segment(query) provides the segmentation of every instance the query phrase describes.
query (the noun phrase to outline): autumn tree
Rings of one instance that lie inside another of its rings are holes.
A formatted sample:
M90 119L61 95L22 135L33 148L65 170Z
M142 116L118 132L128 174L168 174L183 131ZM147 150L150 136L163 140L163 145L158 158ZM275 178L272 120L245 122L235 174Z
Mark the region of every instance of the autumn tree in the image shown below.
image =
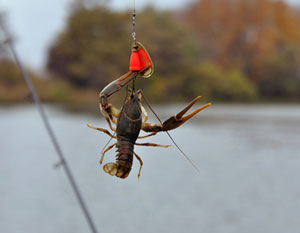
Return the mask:
M131 12L115 12L102 5L88 7L84 4L78 4L72 10L65 27L49 50L47 69L62 79L68 80L73 84L79 87L95 88L100 91L106 84L124 74L128 69L130 55L132 24ZM138 13L136 24L137 40L143 43L151 55L154 62L155 72L153 76L147 80L138 79L138 86L144 89L145 93L153 99L178 100L201 94L193 86L200 87L204 79L195 68L199 66L204 59L204 48L197 38L195 32L173 12L161 11L149 7ZM242 82L244 86L248 85L245 81L244 76L239 75L231 81L236 82ZM214 68L222 72L221 68L214 66ZM213 82L207 82L206 85L214 85ZM218 93L226 90L220 87ZM192 81L193 85L186 85ZM230 98L238 97L234 94ZM213 79L219 81L224 79Z
M193 25L200 39L205 45L212 57L224 66L232 66L239 65L244 67L245 71L254 77L255 73L256 65L260 63L265 56L276 52L276 48L282 44L286 43L299 44L300 32L298 29L300 25L300 21L297 12L282 1L260 0L202 0L197 1L188 8L185 13L185 18L189 23Z
M296 93L300 91L299 76L299 70L300 64L299 59L300 37L300 21L298 12L282 1L260 0L199 0L192 4L186 11L184 15L186 20L194 27L201 42L207 48L207 52L211 58L223 67L228 68L240 67L247 76L257 85L262 97L277 97L281 98L288 97L296 98Z

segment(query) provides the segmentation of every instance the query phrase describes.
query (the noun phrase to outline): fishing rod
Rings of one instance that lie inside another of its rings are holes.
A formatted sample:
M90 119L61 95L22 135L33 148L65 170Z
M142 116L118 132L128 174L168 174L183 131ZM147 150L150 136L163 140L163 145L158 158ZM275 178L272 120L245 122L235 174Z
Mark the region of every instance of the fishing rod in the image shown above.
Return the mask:
M16 51L8 29L7 29L2 16L0 14L0 28L1 28L5 38L3 43L7 45L11 52L16 63L19 68L29 90L32 98L40 114L42 121L51 140L57 154L60 160L59 165L63 166L64 170L73 190L86 219L92 233L99 233L96 229L95 225L89 212L87 206L84 201L81 193L76 182L63 153L56 137L49 122L47 115L45 111L38 95L31 80L22 63Z

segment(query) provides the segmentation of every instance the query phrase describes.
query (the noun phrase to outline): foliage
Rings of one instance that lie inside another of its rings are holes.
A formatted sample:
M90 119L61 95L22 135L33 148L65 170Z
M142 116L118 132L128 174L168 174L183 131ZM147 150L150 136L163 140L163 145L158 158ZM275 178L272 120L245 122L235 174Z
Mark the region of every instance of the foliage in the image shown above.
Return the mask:
M141 85L147 93L147 95L157 100L190 97L189 92L185 97L184 95L183 87L188 77L188 73L193 67L197 65L202 53L201 45L197 42L196 38L191 30L185 24L181 23L177 20L172 12L158 12L151 8L146 8L140 15L138 19L137 32L137 39L146 45L149 50L154 63L155 72L151 80L143 82Z
M297 12L281 1L261 0L203 0L195 2L187 11L185 15L188 22L193 25L199 37L210 51L213 57L225 65L233 66L240 63L249 67L249 69L255 68L255 63L261 61L261 58L273 53L276 49L279 43L299 43L300 31L296 30L300 25L299 17Z
M130 53L128 46L130 43L130 38L128 38L128 29L130 26L128 22L128 17L122 13L113 13L109 11L104 7L98 7L91 9L84 8L75 12L69 17L67 27L65 31L61 33L57 41L52 47L49 52L48 69L62 78L69 80L78 87L84 87L88 86L97 88L102 87L108 82L123 74L128 68L128 57Z
M292 45L287 45L280 47L276 53L270 56L266 57L264 61L260 64L258 73L257 77L261 95L264 97L275 98L280 99L278 98L284 99L288 98L292 99L296 99L300 97L300 53L299 49Z
M16 65L14 63L7 59L1 59L0 62L0 84L7 87L11 87L16 85L20 83L20 73L18 69L16 69Z
M131 18L130 13L111 12L103 6L90 9L86 8L82 8L72 13L69 19L66 29L61 33L56 42L50 49L48 63L48 69L62 78L70 81L78 87L88 87L101 89L109 82L124 74L128 69L131 40ZM156 88L161 89L160 98L172 97L180 95L181 84L186 77L186 71L189 70L197 63L200 56L200 46L197 45L195 38L190 30L185 26L176 21L173 14L169 12L158 12L151 8L148 8L138 14L137 35L137 39L146 45L154 62L155 70L155 74L151 79L141 81L140 85L152 98L157 92Z
M222 70L217 66L212 63L209 62L205 63L201 63L194 69L193 78L191 78L187 86L187 90L191 90L191 94L194 95L201 93L201 95L207 98L216 100L221 101L227 100L232 101L245 101L254 100L257 95L255 86L244 76L242 72L238 70L226 71Z
M299 52L300 44L300 18L298 12L282 1L260 0L198 0L191 5L185 12L185 18L187 22L193 26L200 40L207 48L207 52L213 60L223 67L231 69L237 67L243 70L244 74L249 77L258 88L260 96L265 97L284 97L294 96L299 85L299 80L296 69L299 64L296 58L290 62L289 57L284 48L289 47L290 52L295 56Z
M42 101L54 103L64 103L73 108L77 106L83 107L83 106L87 107L91 105L94 99L98 95L94 92L83 92L72 87L67 83L63 81L43 76L43 77L33 72L29 71L29 75L36 89L39 94ZM29 91L22 77L20 72L15 63L7 59L0 59L0 103L17 103L32 102L32 101L29 95Z
M137 86L142 89L150 100L163 101L190 99L194 96L201 95L209 100L226 101L248 101L261 99L300 99L300 21L300 17L296 10L281 1L263 0L195 0L191 5L177 12L162 11L149 7L138 12L136 24L137 40L143 43L151 55L155 69L154 75L149 79L137 79ZM132 25L131 12L123 11L114 11L108 8L105 0L73 0L65 27L49 49L47 67L52 75L42 79L31 71L33 78L44 100L58 102L89 104L88 97L97 102L97 92L110 82L128 71L128 66L130 54ZM0 101L15 93L17 100L21 100L27 91L25 84L21 81L19 72L15 65L3 58L0 62Z

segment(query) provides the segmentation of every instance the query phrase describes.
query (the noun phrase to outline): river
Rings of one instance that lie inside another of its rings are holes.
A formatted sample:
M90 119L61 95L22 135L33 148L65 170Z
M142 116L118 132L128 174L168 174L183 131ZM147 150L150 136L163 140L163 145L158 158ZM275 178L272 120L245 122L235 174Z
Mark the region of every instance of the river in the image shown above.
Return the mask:
M136 147L136 152L143 160L144 164L140 180L137 179L139 164L135 159L132 171L127 179L121 180L104 173L98 162L101 150L108 140L108 136L85 126L87 122L93 125L107 128L103 117L86 114L77 114L66 112L58 106L46 106L47 112L60 144L100 233L151 233L164 232L183 233L297 233L300 228L300 105L214 105L198 114L194 119L175 130L170 132L176 141L200 170L200 174L193 168L174 146L170 148ZM53 165L58 162L57 156L36 110L33 105L0 107L0 233L73 233L90 232L62 168L54 169ZM173 105L166 107L155 107L163 120L179 111L182 106ZM164 132L153 137L140 141L167 144L173 144ZM104 163L114 160L114 150L105 155ZM155 117L150 117L150 121L155 121Z

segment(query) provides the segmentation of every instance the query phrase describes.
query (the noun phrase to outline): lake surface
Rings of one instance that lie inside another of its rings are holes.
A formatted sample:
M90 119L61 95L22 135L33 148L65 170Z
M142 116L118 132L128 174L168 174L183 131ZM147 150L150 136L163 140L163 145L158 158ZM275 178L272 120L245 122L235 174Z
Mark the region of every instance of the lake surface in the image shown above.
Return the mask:
M98 229L99 233L152 233L163 232L184 233L298 233L300 228L300 105L213 105L189 122L170 133L181 147L201 170L199 175L174 146L168 148L136 147L135 151L143 160L144 164L140 181L137 178L139 163L134 159L132 172L126 180L121 180L104 173L98 162L100 158L100 152L108 140L108 136L85 126L86 122L96 126L108 128L101 116L68 113L57 107L51 106L46 107L53 128ZM58 169L52 167L59 160L35 108L31 106L0 107L0 233L72 233L89 232L89 229L62 168ZM179 111L182 106L155 107L163 120ZM164 132L156 136L140 141L167 144L173 144ZM105 156L104 163L114 161L114 149ZM154 117L149 120L155 122Z

